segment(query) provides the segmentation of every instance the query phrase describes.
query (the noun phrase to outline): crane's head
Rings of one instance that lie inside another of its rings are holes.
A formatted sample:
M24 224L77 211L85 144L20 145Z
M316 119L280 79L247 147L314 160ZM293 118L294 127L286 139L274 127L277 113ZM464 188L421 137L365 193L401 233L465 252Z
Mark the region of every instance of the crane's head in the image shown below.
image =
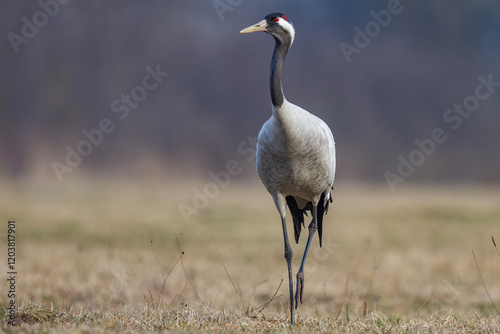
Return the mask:
M259 31L263 31L270 34L276 39L283 43L291 45L293 43L295 32L293 25L287 18L284 14L276 12L267 15L263 20L240 31L240 33L249 33Z

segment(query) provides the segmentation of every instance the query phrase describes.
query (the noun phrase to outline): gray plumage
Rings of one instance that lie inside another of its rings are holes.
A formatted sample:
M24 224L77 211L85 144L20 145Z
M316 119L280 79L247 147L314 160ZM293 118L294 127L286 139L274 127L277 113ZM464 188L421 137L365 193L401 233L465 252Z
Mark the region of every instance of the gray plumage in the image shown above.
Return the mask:
M282 217L286 216L286 203L295 200L296 208L289 206L294 220L295 239L297 243L303 219L298 216L312 206L321 206L327 212L334 180L335 170L335 145L333 136L329 128L322 120L303 109L290 103L285 99L283 104L280 108L273 107L273 115L263 126L259 134L257 142L257 168L258 174L266 188L272 196L278 211ZM318 228L321 229L321 224L322 214L318 218Z
M241 31L243 33L263 31L272 35L276 41L271 63L270 86L273 115L265 122L259 134L257 142L257 173L270 194L281 217L285 248L285 258L287 262L289 279L291 323L294 324L293 280L291 263L293 255L288 238L286 223L286 206L290 209L294 225L294 240L298 243L307 210L312 213L312 220L309 226L309 235L297 276L297 287L295 297L295 309L302 300L304 281L303 269L313 234L318 230L320 247L322 243L322 230L323 216L328 211L335 174L335 143L331 130L321 119L305 110L287 101L283 93L281 82L281 71L285 57L294 40L295 32L293 26L282 13L273 13L266 16L264 20Z

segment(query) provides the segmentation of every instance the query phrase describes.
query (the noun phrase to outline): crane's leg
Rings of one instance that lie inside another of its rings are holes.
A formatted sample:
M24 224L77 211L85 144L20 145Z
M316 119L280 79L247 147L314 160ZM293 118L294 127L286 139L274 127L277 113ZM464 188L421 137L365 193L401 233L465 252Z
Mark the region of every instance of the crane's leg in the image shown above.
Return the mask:
M293 252L290 245L288 237L286 224L286 220L284 216L281 216L284 240L285 248L284 256L286 260L288 268L289 283L290 299L291 324L294 325L294 312L293 289L292 265Z
M312 221L308 227L309 231L307 242L302 259L300 268L297 274L297 287L295 297L295 308L297 308L299 301L300 296L300 303L302 303L303 290L304 286L304 274L303 270L308 252L310 244L314 234L317 230L317 206L313 205L312 213L313 217Z

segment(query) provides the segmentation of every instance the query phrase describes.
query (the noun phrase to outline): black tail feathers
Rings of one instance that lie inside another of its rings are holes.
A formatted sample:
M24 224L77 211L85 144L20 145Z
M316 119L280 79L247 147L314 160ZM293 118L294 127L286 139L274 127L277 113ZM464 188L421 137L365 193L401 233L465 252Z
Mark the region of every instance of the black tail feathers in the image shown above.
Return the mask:
M293 196L287 196L286 201L292 216L294 225L294 234L296 243L298 243L302 227L305 227L304 222L304 213L307 217L307 210L312 211L312 204L313 203L309 202L304 209L299 209L296 201ZM318 204L317 209L317 217L318 231L320 247L322 247L323 221L324 216L328 210L329 204L333 199L325 200L325 194L323 193Z
M301 227L305 227L304 224L304 214L308 215L306 209L299 209L295 199L291 196L287 196L286 199L287 204L292 215L294 226L294 234L296 243L298 243L301 231Z

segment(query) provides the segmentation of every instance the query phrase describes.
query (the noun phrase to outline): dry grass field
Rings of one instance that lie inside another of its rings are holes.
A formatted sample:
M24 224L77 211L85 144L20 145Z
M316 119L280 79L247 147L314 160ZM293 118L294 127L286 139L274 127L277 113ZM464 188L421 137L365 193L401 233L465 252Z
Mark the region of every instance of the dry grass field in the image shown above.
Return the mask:
M179 203L192 204L194 186L203 187L204 181L190 185L108 181L78 182L69 180L62 185L32 185L28 183L0 182L0 267L5 278L7 270L7 220L16 220L17 312L18 327L10 327L3 315L0 329L9 332L118 332L152 331L197 332L205 330L220 332L289 332L287 279L280 220L270 197L261 185L231 182L186 224L178 208ZM500 333L500 318L490 302L482 283L472 253L473 249L485 284L495 304L500 308L500 257L491 240L492 235L500 242L500 189L465 186L420 187L403 185L393 194L386 185L364 186L339 183L335 188L333 205L325 220L323 249L314 238L306 269L304 303L298 307L296 327L291 332L461 333ZM306 238L302 237L298 245L294 245L294 273L298 268ZM8 305L8 282L3 278L0 290L3 309Z

